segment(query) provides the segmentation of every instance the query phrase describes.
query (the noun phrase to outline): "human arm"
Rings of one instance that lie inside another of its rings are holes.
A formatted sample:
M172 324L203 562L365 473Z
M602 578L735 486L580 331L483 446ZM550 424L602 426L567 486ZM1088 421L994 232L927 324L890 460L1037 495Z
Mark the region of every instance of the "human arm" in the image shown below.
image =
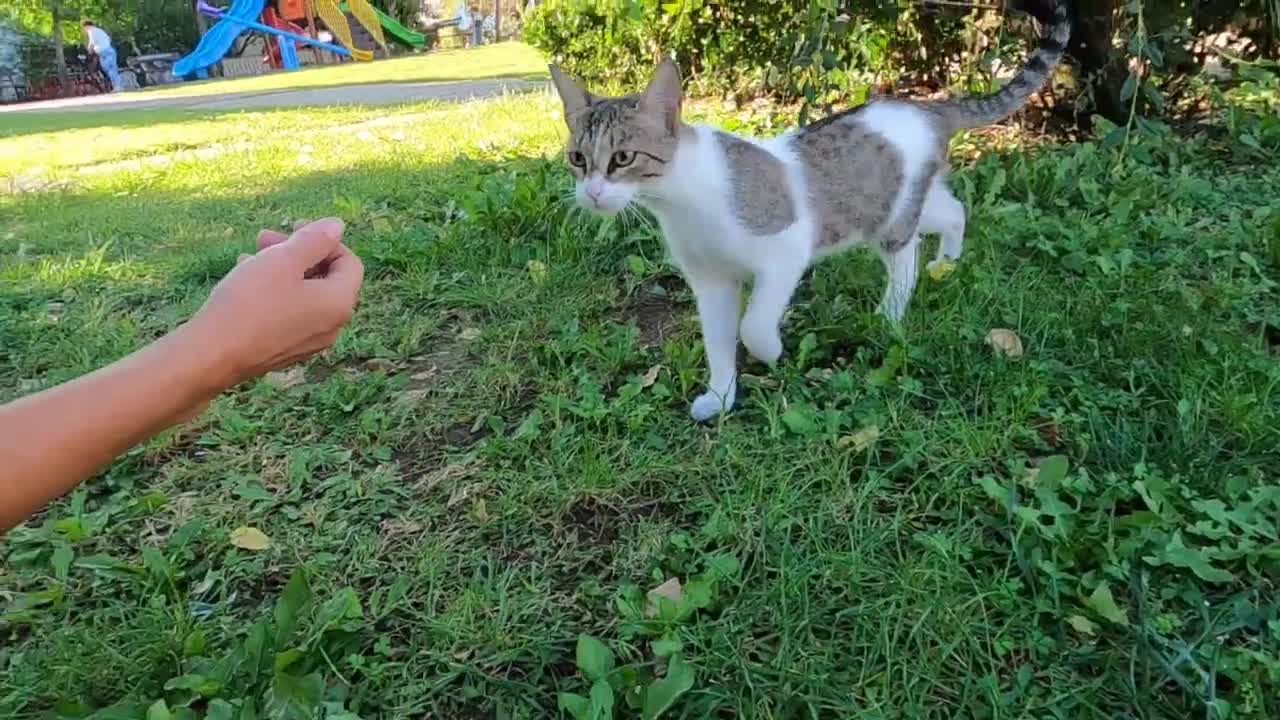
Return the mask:
M217 394L248 379L294 363L331 346L351 316L363 277L362 262L341 243L342 222L324 219L301 229L289 238L268 231L259 236L260 251L239 264L215 287L206 303L190 321L154 343L109 366L72 381L0 407L0 533L16 525L49 502L74 488L125 450L200 412Z

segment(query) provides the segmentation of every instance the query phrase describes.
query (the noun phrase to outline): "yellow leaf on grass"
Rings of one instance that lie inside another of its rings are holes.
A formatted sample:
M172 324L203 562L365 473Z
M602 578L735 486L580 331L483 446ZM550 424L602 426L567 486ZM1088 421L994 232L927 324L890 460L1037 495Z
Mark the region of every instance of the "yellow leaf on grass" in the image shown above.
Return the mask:
M247 527L242 526L232 531L230 535L230 540L231 544L237 547L248 550L259 551L269 548L271 544L270 538L257 528Z
M480 330L476 328L465 328L460 333L460 338L465 341L472 341L480 338L482 334Z
M953 272L956 268L956 263L949 260L942 260L944 261L930 263L928 266L928 273L930 278L935 281L940 281Z
M865 427L850 435L842 437L837 443L837 448L842 449L851 447L855 450L860 452L872 446L880 438L880 429L874 425Z
M1021 358L1024 352L1022 342L1019 336L1011 330L1001 328L991 329L984 341L997 352L1011 358Z
M547 267L543 262L536 260L531 260L526 263L526 268L533 282L538 285L544 284L547 278Z

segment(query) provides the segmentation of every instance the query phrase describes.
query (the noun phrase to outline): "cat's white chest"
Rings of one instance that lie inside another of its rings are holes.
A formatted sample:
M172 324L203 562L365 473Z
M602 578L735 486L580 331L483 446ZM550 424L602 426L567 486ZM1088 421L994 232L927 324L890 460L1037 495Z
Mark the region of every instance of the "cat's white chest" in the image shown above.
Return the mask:
M751 269L748 263L744 262L741 232L726 214L707 213L694 215L676 212L656 212L665 242L674 260L682 267L693 265L709 266L743 275L749 274Z

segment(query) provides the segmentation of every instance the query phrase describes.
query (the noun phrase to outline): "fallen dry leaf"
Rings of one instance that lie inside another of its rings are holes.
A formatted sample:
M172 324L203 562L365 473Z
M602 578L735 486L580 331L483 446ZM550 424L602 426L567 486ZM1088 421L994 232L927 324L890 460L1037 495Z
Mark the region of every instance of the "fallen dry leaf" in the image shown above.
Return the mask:
M984 341L997 352L1011 358L1021 358L1024 352L1022 342L1019 336L1011 330L1001 328L991 329Z
M306 381L306 372L304 367L300 366L296 366L286 370L269 373L265 376L266 381L273 385L282 389L288 389L303 383Z
M396 364L392 360L381 358L373 358L366 361L365 365L368 370L376 372L379 371L389 374L393 372L396 368Z
M851 447L856 451L861 452L872 446L880 438L880 430L878 426L872 425L865 427L850 435L844 436L837 443L837 448L842 449Z
M460 333L460 338L465 341L472 341L481 337L481 331L476 328L465 328Z
M646 609L646 616L653 617L657 615L658 611L658 598L667 598L672 602L678 604L683 596L683 592L681 584L678 578L672 577L647 593L648 603Z
M415 373L410 376L412 380L421 381L429 379L435 376L438 372L438 368L433 365L430 369Z
M412 389L401 392L397 399L403 403L417 404L427 395L429 391L425 389Z
M270 547L271 543L270 538L257 528L247 527L242 526L234 530L230 534L230 541L232 545L243 549L255 551L261 551Z
M648 370L642 378L641 385L642 387L647 388L655 384L656 381L662 366L658 365L655 365Z

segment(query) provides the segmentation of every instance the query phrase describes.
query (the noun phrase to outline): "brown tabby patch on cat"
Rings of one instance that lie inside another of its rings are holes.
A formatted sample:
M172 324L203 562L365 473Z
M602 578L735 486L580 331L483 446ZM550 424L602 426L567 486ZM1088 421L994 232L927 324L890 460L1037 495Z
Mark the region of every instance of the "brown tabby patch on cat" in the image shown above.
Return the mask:
M733 206L736 214L745 227L760 235L776 234L796 221L796 210L793 203L784 166L777 158L754 144L723 132L717 132L715 136L725 155L733 188Z
M903 182L903 156L886 138L850 119L843 119L811 126L798 133L794 140L794 147L802 159L812 204L821 223L816 247L835 246L857 235L870 236L883 228L890 218L896 197Z

